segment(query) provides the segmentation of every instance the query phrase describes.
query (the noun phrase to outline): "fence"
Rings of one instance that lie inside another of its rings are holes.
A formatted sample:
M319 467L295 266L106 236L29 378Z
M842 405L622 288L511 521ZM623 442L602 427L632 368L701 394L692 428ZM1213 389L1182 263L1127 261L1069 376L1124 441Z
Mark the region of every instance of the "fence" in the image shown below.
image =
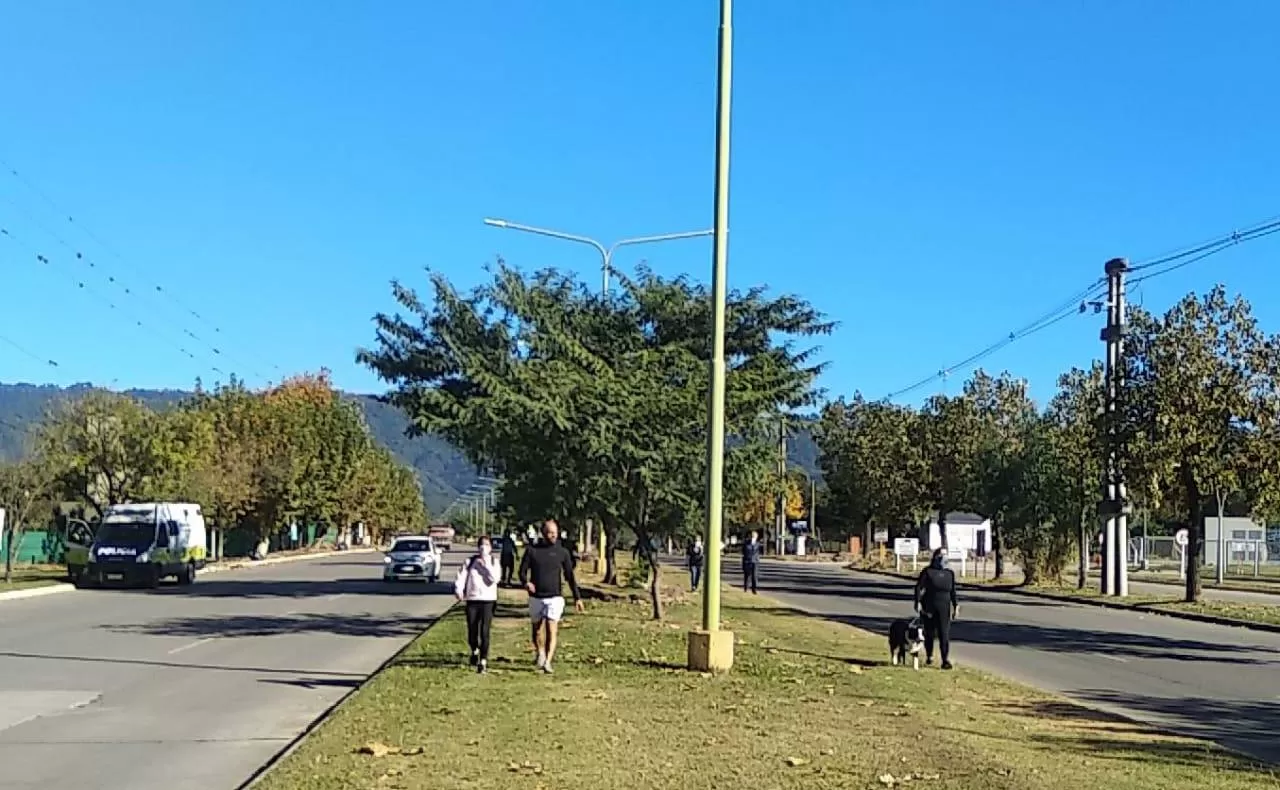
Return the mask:
M1277 541L1228 539L1225 544L1226 558L1223 569L1224 577L1237 578L1280 579L1280 546L1275 545ZM1131 567L1156 574L1182 576L1184 548L1177 545L1173 537L1161 537L1135 538L1130 541L1129 560ZM1204 541L1199 559L1202 576L1215 575L1219 548L1219 540Z

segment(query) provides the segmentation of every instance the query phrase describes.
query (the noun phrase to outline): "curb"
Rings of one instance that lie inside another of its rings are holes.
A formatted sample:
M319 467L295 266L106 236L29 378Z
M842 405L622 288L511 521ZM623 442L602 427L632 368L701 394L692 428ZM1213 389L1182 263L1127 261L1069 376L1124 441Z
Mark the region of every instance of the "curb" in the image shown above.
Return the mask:
M371 553L380 550L372 547L333 551L317 552L268 558L261 560L235 560L222 564L209 565L197 571L198 575L204 575L253 567L261 567L341 555ZM72 591L77 588L72 584L64 582L26 588L0 593L0 602L39 597Z
M995 593L1016 595L1053 601L1142 614L1147 614L1203 623L1244 629L1269 633L1280 634L1280 625L1247 621L1211 615L1150 608L1146 605L1125 604L1108 601L1045 593L1013 587L995 588L989 586L968 584L960 581L960 589L977 590ZM855 572L901 579L906 578L890 572L877 570L849 569Z
M336 714L339 710L398 660L414 645L453 612L457 605L456 600L435 618L422 632L410 639L383 662L364 679L326 708L282 748L258 768L246 779L236 786L235 790L248 790L261 782L275 767L292 754L320 727Z

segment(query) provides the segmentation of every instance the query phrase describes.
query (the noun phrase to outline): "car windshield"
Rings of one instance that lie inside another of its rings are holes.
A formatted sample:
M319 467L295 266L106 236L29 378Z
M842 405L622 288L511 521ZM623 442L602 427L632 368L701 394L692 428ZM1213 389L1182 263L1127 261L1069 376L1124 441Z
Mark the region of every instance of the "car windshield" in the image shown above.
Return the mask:
M156 525L152 522L119 522L102 524L98 529L96 535L96 542L100 544L112 545L143 546L149 545L154 541L156 534Z
M429 542L424 540L400 540L395 543L392 549L393 552L413 552L418 553L431 551L431 547Z

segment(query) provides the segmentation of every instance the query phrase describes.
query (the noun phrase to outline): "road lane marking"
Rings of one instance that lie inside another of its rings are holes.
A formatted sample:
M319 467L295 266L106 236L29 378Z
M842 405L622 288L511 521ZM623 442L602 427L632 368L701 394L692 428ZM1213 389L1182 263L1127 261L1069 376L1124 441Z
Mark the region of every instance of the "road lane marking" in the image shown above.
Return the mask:
M1095 655L1114 661L1122 663L1127 663L1128 659L1121 657L1116 656L1103 653L1095 653Z
M208 642L213 641L217 637L207 637L173 649L168 651L169 655L177 654L201 645Z

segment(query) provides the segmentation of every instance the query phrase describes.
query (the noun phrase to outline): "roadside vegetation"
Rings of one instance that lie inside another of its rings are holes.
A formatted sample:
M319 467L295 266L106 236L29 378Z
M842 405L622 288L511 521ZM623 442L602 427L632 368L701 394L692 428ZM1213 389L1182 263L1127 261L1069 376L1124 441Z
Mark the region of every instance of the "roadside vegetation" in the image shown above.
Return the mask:
M323 374L297 377L262 392L250 391L234 380L211 391L199 390L190 398L165 410L153 410L127 395L95 390L63 404L33 428L27 461L0 465L0 507L5 508L5 582L12 585L40 576L40 570L15 567L17 550L27 530L45 528L61 534L70 518L93 522L108 505L149 500L200 502L207 521L224 532L226 544L239 543L245 554L252 545L287 531L290 522L313 526L312 538L363 521L375 539L383 529L425 529L426 515L416 475L373 441L357 405L341 397Z
M916 533L916 526L955 511L973 511L990 519L996 578L1005 578L1006 560L1013 559L1025 571L1027 585L1088 587L1097 549L1099 485L1104 455L1103 368L1099 362L1086 370L1074 369L1061 376L1057 392L1043 409L1030 399L1024 379L977 371L957 395L933 395L918 409L855 396L824 408L818 436L830 507L826 520L870 541L875 527L888 529L892 538ZM1188 557L1201 557L1205 514L1251 516L1266 524L1280 523L1280 339L1262 333L1247 302L1218 287L1203 295L1190 294L1161 317L1133 308L1126 337L1126 386L1114 427L1124 447L1121 463L1136 516L1130 519L1132 535L1143 518L1153 525L1152 534L1169 534L1180 526L1189 530ZM1214 607L1201 600L1201 564L1191 561L1182 598L1189 606Z
M652 620L646 595L596 586L588 611L567 619L555 676L534 673L522 597L505 593L494 628L496 662L489 676L478 676L466 666L464 626L459 612L449 613L264 777L261 790L411 790L435 788L511 790L746 787L839 789L919 786L951 790L1075 790L1083 785L1128 790L1275 788L1278 778L1272 771L1198 741L1171 736L964 668L951 672L886 666L884 638L783 608L763 598L725 592L725 626L735 631L737 656L733 674L713 677L684 671L685 633L698 620L698 600L683 592L663 587L666 623Z

